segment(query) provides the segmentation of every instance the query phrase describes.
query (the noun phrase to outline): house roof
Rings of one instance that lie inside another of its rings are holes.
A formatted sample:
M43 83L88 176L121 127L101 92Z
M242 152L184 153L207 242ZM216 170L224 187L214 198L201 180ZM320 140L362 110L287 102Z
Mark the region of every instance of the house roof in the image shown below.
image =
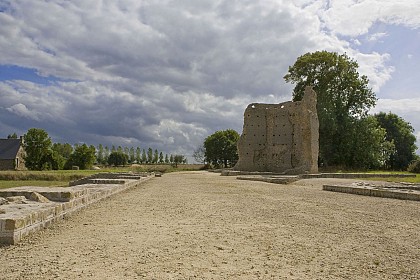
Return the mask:
M21 142L20 139L0 139L0 159L15 159L19 150Z

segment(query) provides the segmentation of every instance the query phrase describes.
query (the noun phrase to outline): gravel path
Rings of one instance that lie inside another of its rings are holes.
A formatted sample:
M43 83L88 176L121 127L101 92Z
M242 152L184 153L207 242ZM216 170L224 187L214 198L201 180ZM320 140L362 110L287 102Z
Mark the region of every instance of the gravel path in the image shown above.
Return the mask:
M279 185L260 182L244 181L205 172L185 172L168 174L151 180L140 186L100 202L14 246L0 247L0 279L420 279L420 203L321 191L321 184L327 181L318 179L299 181L291 185Z

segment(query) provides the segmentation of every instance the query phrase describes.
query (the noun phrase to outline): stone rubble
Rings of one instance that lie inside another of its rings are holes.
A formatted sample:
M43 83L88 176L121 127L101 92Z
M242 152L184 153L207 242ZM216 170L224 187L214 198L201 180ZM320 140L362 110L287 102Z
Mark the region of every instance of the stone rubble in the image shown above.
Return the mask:
M128 173L100 173L93 176L69 183L69 187L36 187L26 186L0 190L0 244L16 244L22 239L34 232L41 230L54 222L82 209L90 204L127 189L133 187L137 186L144 181L154 177L153 173L132 174Z

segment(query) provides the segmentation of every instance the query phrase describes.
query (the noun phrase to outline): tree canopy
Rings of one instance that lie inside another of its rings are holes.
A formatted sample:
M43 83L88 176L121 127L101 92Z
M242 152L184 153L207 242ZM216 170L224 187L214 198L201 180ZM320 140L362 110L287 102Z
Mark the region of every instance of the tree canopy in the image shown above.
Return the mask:
M81 144L83 145L77 145L75 148L73 153L71 154L69 159L68 159L66 168L70 169L72 165L73 166L77 166L81 169L90 169L93 165L96 159L96 150L94 146L88 146L85 144Z
M127 164L128 160L128 156L127 155L123 153L118 151L114 151L109 155L108 162L109 165L119 166L123 166Z
M42 129L36 128L30 128L24 136L24 142L23 146L25 150L26 154L25 159L25 164L28 169L33 170L39 170L48 169L47 165L52 156L52 143L51 139L46 131Z
M7 137L7 139L17 139L18 137L16 133L12 133L14 134L9 134Z
M220 166L227 167L232 166L237 163L238 158L237 147L237 143L239 139L239 134L235 130L231 129L221 131L217 131L211 135L206 138L204 142L205 156L207 162L212 164L216 166Z
M379 124L385 129L386 133L386 139L394 144L395 149L394 150L386 161L385 166L390 169L397 170L406 170L409 165L412 161L416 159L416 155L415 152L417 148L415 144L416 138L414 134L414 130L410 123L407 122L396 114L380 112L380 113L374 115Z
M25 159L27 168L33 170L51 170L72 169L73 166L77 166L81 169L89 169L96 163L100 164L123 165L135 163L158 164L187 164L187 159L182 155L171 155L171 161L167 153L166 155L156 149L148 148L146 154L146 150L139 147L125 147L112 145L111 149L107 146L99 144L97 148L93 145L81 144L75 144L73 148L72 144L53 143L47 132L42 129L36 128L31 128L24 136L23 148L25 149L26 153ZM17 138L16 134L7 136L10 138Z
M360 76L358 72L358 63L344 54L340 55L334 52L319 51L312 53L308 53L299 57L293 66L289 67L288 72L284 77L285 81L296 85L293 91L293 101L300 101L303 97L305 86L312 86L317 93L317 111L320 125L319 130L320 162L327 165L344 166L352 168L357 168L368 165L376 165L377 159L370 163L355 161L355 157L349 153L349 149L358 150L361 155L367 155L375 149L386 145L377 135L373 138L382 143L362 142L359 135L362 126L373 126L373 120L365 121L360 121L367 117L367 112L376 104L376 98L374 93L368 85L368 79L365 75Z

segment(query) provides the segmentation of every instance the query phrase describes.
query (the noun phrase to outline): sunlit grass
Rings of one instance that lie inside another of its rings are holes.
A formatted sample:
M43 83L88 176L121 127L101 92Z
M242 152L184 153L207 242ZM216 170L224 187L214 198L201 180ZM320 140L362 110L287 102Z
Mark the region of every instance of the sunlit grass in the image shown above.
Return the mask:
M164 173L180 171L195 170L201 169L204 166L191 164L180 165L176 168L170 165L161 164L163 165L156 164L158 165L137 165L121 167L108 167L97 170L66 170L44 171L0 171L0 189L24 186L68 186L69 182L103 172L159 172Z
M66 181L51 181L31 180L18 180L14 181L8 180L9 181L4 180L0 180L0 189L4 189L9 188L24 186L31 186L52 187L59 187L68 186L68 182Z
M420 184L420 174L416 174L416 177L388 177L384 178L378 177L366 178L366 180L382 181L391 182L402 182L411 183ZM411 173L406 173L409 174L413 174ZM399 174L401 174L400 172Z

